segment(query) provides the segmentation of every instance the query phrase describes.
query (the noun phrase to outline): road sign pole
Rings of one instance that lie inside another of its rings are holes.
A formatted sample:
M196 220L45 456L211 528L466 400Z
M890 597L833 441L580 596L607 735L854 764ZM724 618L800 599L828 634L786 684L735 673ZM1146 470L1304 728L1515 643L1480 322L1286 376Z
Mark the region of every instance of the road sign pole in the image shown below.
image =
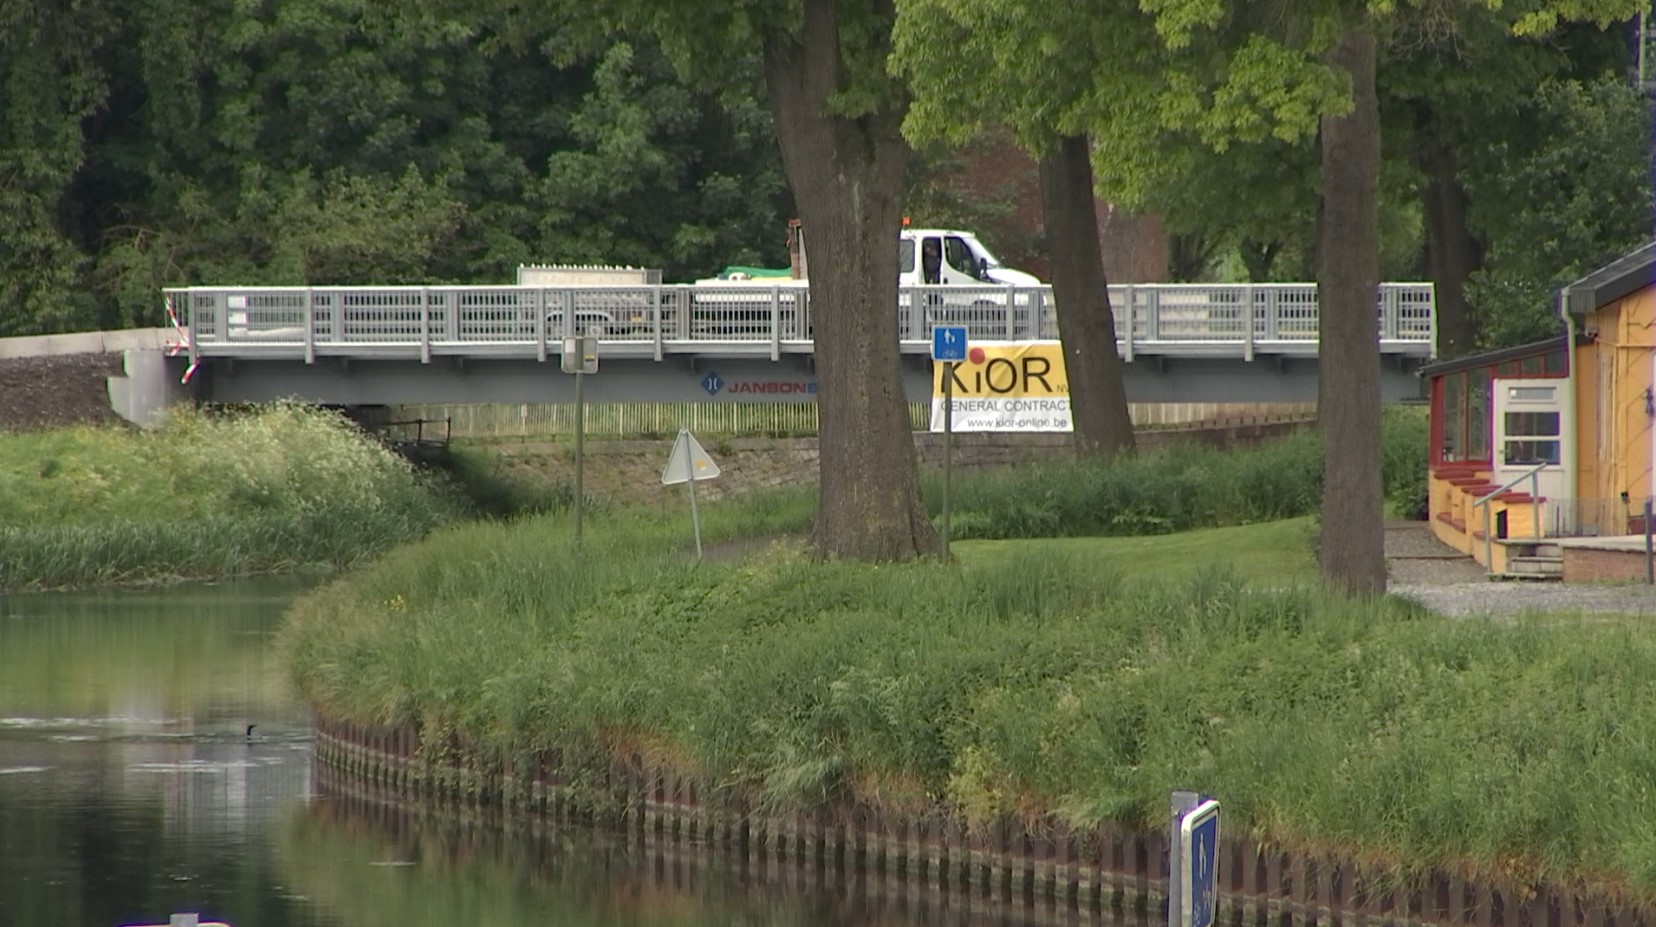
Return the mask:
M596 343L594 339L576 336L565 338L560 363L563 372L573 374L575 378L575 477L572 507L575 543L580 544L582 540L584 511L584 443L585 421L584 375L597 371Z
M585 423L584 374L578 369L575 374L575 473L573 507L574 531L577 544L582 541L583 527L584 483L584 441Z
M691 453L685 453L685 474L688 485L696 552L698 562L703 559L703 552L699 524L699 518L695 486L696 481ZM681 433L688 435L688 429L681 427Z
M1183 873L1188 866L1182 855L1181 826L1185 814L1197 806L1201 800L1199 794L1191 791L1172 791L1170 799L1169 852L1168 904L1167 919L1168 927L1183 927L1180 891Z
M934 373L941 364L943 378L944 417L943 482L941 531L941 547L944 560L951 558L951 517L953 429L953 384L957 365L968 358L968 330L963 326L940 326L932 329L932 357Z
M953 417L952 387L956 365L955 361L944 364L944 449L943 472L942 517L942 553L945 560L950 559L952 474Z

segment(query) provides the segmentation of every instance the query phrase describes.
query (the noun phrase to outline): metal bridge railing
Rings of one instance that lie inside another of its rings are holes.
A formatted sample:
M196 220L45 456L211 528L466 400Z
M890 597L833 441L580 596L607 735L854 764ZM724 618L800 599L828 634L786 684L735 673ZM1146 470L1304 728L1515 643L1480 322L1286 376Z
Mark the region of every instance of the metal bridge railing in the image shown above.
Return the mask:
M416 354L426 361L434 354L556 354L564 337L585 334L616 347L632 346L638 354L688 353L716 345L772 355L810 350L812 320L808 289L796 282L741 285L664 285L625 287L420 286L390 287L191 287L165 290L169 305L186 320L192 356L283 356ZM1316 284L1174 284L1110 286L1118 339L1128 360L1138 353L1202 353L1204 349L1224 349L1251 358L1255 350L1314 352L1319 327ZM1059 315L1049 287L902 287L896 308L899 338L911 351L928 345L933 326L964 325L973 341L1020 341L1057 338ZM1377 294L1376 320L1383 351L1429 355L1434 334L1432 285L1426 283L1388 283Z

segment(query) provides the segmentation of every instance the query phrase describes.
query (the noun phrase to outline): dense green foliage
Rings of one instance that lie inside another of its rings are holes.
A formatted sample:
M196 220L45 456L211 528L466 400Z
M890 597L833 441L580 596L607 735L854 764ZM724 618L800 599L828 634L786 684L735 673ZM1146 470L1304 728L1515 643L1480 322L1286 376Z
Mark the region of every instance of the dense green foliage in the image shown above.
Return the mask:
M1483 343L1494 348L1544 339L1560 332L1554 296L1558 289L1649 241L1656 218L1652 203L1652 125L1650 100L1618 79L1603 78L1594 81L1556 80L1540 84L1514 115L1527 129L1491 143L1469 158L1478 170L1468 174L1474 221L1488 240L1488 265L1472 276L1468 295L1482 320Z
M673 279L711 273L726 264L779 261L787 205L768 114L750 71L719 95L692 91L676 80L656 46L613 35L601 41L559 32L522 35L509 47L467 15L341 0L299 0L279 4L100 0L59 10L12 4L0 16L0 96L22 102L0 112L0 197L11 223L0 243L0 334L161 323L158 287L202 283L510 282L523 262L615 262L661 268Z
M1430 429L1428 410L1423 407L1391 407L1385 410L1382 469L1385 497L1394 514L1405 519L1423 520L1428 517L1428 468Z
M553 747L601 772L613 750L642 751L776 810L801 809L854 796L897 811L949 804L978 824L1006 814L1161 828L1168 789L1186 786L1225 798L1229 826L1273 843L1355 854L1393 872L1435 866L1499 876L1571 878L1656 890L1656 844L1637 814L1654 748L1635 732L1652 721L1640 691L1656 660L1656 639L1641 629L1554 619L1502 624L1439 619L1391 600L1350 601L1278 585L1250 586L1222 569L1126 574L1105 558L1068 556L1037 543L955 565L816 563L785 547L733 564L695 565L682 556L661 556L660 535L646 530L640 543L599 530L585 551L572 548L560 523L534 519L505 527L444 531L300 601L281 634L285 654L307 699L327 715L378 724L422 723L428 736L450 729L502 757Z
M68 10L15 4L0 13L0 94L27 103L0 111L0 199L10 223L0 242L0 335L162 323L157 287L198 283L509 282L519 262L616 262L663 268L668 279L692 279L733 263L781 264L783 221L793 213L757 73L758 41L750 32L721 33L724 15L682 25L674 56L717 73L717 94L681 81L658 42L519 11L509 2L378 7L355 0L303 0L275 5L98 0ZM1100 188L1118 206L1156 211L1173 234L1176 275L1298 280L1309 277L1315 164L1304 120L1335 95L1296 55L1263 41L1235 45L1236 36L1270 28L1223 4L1157 4L1155 17L1111 4L1061 16L1035 4L901 3L899 64L915 83L927 136L1045 124L1098 138ZM1630 58L1621 30L1597 25L1626 4L1399 5L1381 70L1388 161L1382 180L1383 266L1388 277L1421 276L1420 139L1440 137L1460 155L1480 255L1471 295L1491 345L1524 340L1545 328L1548 290L1635 243L1650 231L1649 104L1624 82ZM1010 188L961 189L965 167L950 149L933 149L914 163L906 208L923 221L993 227L1016 209ZM1199 63L1236 52L1236 66L1162 82L1151 52L1164 33ZM1040 258L1047 242L1028 228L993 242L1006 256ZM969 39L1005 68L960 73L956 66ZM713 62L685 51L701 42L734 51ZM956 17L957 36L935 18Z
M291 404L219 418L178 409L163 427L150 432L83 428L0 437L0 590L264 572L310 564L349 565L421 534L464 511L456 495L436 489L403 460L334 414Z

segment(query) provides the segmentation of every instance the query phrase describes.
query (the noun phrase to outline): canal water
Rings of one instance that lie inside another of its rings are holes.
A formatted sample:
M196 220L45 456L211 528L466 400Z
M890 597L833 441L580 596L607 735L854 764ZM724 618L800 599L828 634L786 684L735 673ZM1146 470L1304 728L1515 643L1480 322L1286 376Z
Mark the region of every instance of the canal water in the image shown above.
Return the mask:
M1092 923L1085 911L942 894L809 867L750 869L680 848L646 847L578 829L492 823L317 794L309 718L288 687L272 651L272 638L286 604L310 581L289 576L161 589L0 596L0 927L102 927L166 923L173 912L192 912L239 927L443 927L558 925L585 927L707 927L735 924L817 926Z

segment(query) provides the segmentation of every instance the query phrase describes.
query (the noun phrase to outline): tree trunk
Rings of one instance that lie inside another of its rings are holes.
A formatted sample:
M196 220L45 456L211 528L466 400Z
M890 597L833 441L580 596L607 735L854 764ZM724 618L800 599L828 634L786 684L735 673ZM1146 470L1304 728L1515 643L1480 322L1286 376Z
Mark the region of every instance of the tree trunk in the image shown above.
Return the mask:
M1134 432L1126 401L1122 365L1116 346L1116 331L1102 258L1095 208L1089 143L1085 136L1066 136L1040 157L1039 168L1044 221L1051 244L1053 287L1069 391L1075 449L1082 456L1105 457L1134 449Z
M1380 162L1380 134L1375 76L1376 40L1364 23L1347 24L1327 62L1350 73L1355 103L1352 113L1340 117L1324 116L1320 128L1322 198L1318 224L1319 344L1319 417L1325 441L1319 557L1320 574L1332 585L1356 594L1380 594L1386 587L1381 469L1380 357L1377 326L1378 260L1379 247L1377 197Z
M1200 233L1181 232L1169 236L1169 276L1172 282L1196 282L1206 273L1213 251L1213 245Z
M1468 197L1458 175L1458 161L1452 148L1440 138L1428 123L1419 153L1419 165L1427 179L1423 192L1425 244L1425 261L1429 278L1434 285L1438 357L1448 359L1472 353L1476 349L1477 323L1467 303L1465 288L1471 274L1481 263L1481 247L1467 225Z
M784 163L806 233L810 259L809 293L818 388L820 489L814 543L818 556L876 561L902 559L940 551L941 543L920 500L917 459L901 377L897 324L897 244L900 227L902 181L909 150L899 131L907 101L894 98L877 102L873 110L854 117L833 114L829 102L848 77L841 55L840 10L837 0L806 0L799 36L771 35L764 44L765 75Z
M1281 241L1263 241L1244 237L1238 244L1238 252L1248 274L1249 281L1255 283L1270 283L1271 272L1282 245Z

